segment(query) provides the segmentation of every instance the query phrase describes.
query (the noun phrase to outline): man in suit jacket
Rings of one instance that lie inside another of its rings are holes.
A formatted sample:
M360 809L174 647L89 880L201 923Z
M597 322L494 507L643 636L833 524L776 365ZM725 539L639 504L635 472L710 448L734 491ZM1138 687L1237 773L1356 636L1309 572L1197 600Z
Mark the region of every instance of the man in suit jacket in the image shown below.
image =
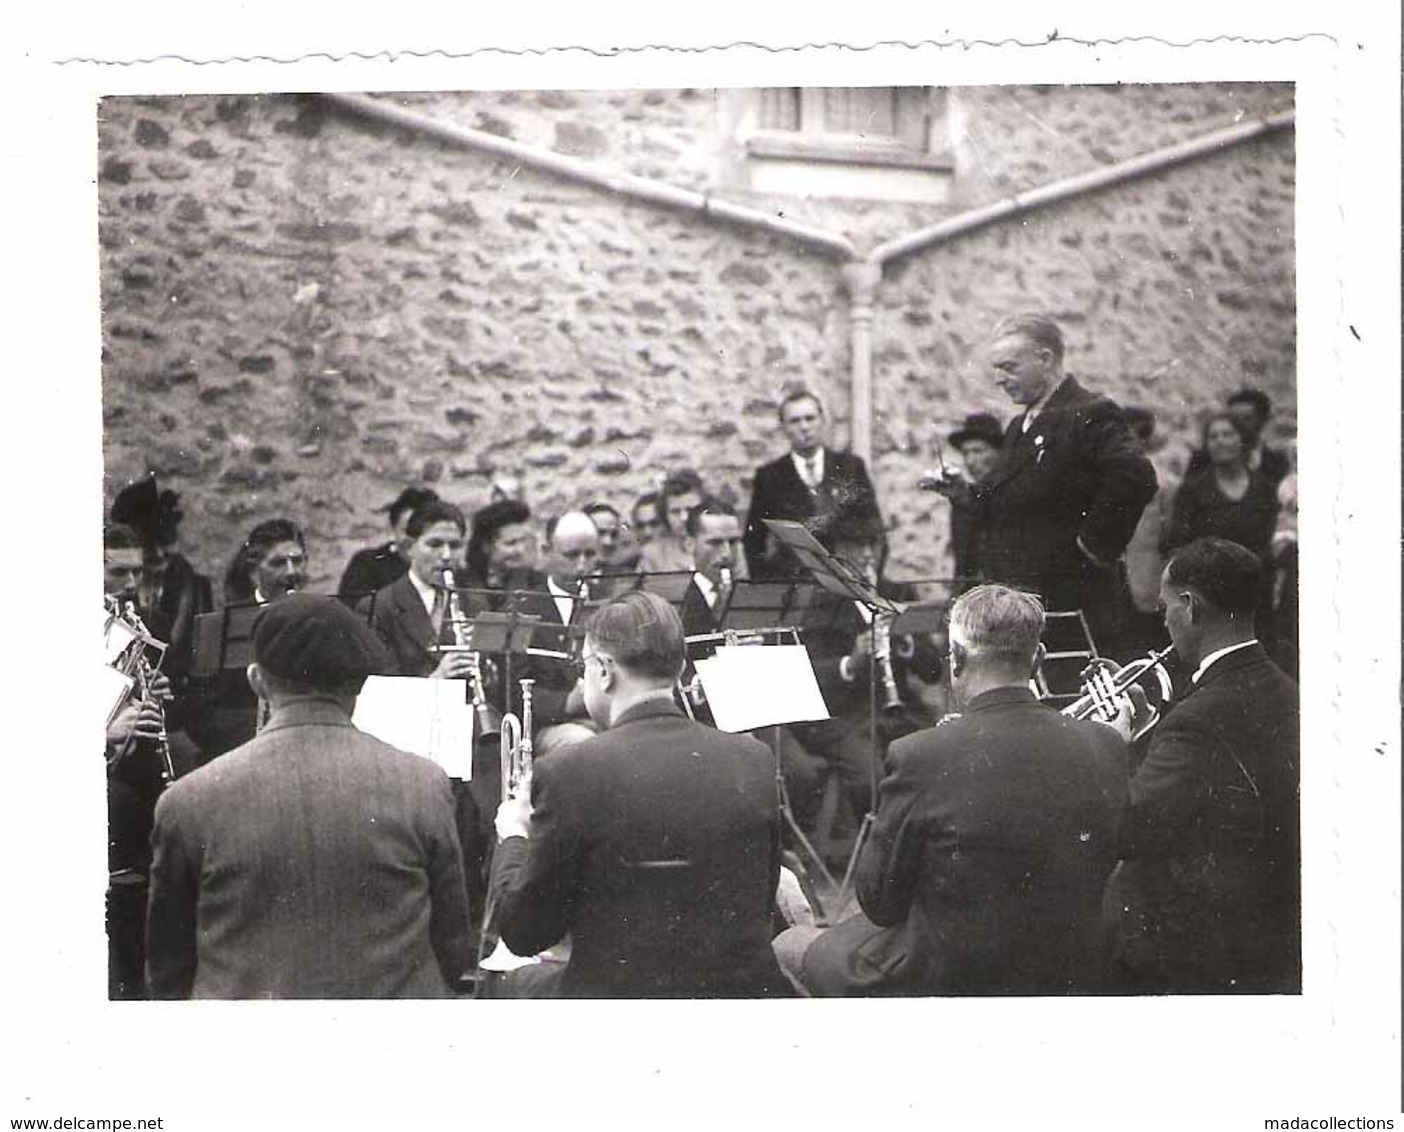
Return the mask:
M462 563L466 521L461 509L434 496L414 511L405 524L404 552L408 568L405 574L361 603L360 610L369 613L370 623L393 657L391 675L426 676L467 679L470 669L468 655L461 652L437 652L437 645L454 643L455 638L450 613L450 597L443 580L446 573L452 576ZM476 594L459 594L459 607L465 618L471 618L483 604Z
M1036 701L1027 684L1042 651L1043 609L1036 598L1002 586L985 584L961 596L950 611L951 689L964 714L894 742L881 788L875 825L857 865L857 894L864 913L817 935L806 951L785 947L786 936L807 931L794 927L777 941L777 950L800 955L799 978L813 994L1053 994L1095 990L1103 957L1100 934L1100 897L1115 860L1115 831L1126 784L1122 744L1112 727L1072 720Z
M1012 400L1026 409L1007 426L1001 462L988 483L972 488L973 499L984 533L980 565L986 579L1037 591L1049 610L1083 610L1100 651L1118 652L1129 600L1119 561L1156 486L1156 475L1112 401L1087 390L1063 370L1064 344L1058 325L1044 315L1026 314L1005 319L995 329L990 352L996 382ZM960 488L943 482L929 485L943 493Z
M559 993L580 997L749 997L780 993L786 986L770 948L770 912L780 866L779 819L770 754L761 743L688 721L673 703L673 687L683 664L682 626L676 612L656 594L635 591L602 605L589 622L583 656L586 704L606 732L536 763L533 785L499 809L494 883L502 938L516 954L536 954L570 933L572 948Z
M1298 992L1300 988L1299 702L1297 686L1266 656L1254 633L1254 613L1261 591L1261 563L1249 550L1224 540L1204 538L1177 552L1162 574L1161 594L1166 626L1177 653L1194 670L1189 689L1150 734L1146 756L1129 780L1129 808L1120 839L1122 862L1109 886L1107 906L1114 930L1116 963L1122 987L1132 990L1224 993L1233 991Z
M163 795L156 811L148 929L148 978L153 998L348 998L445 996L469 965L469 941L462 869L448 779L435 764L364 735L350 723L355 701L366 676L387 666L382 645L361 619L335 599L296 593L266 608L255 629L249 679L273 707L270 721L254 740L180 780Z
M743 540L750 578L761 580L799 576L802 572L792 553L771 541L764 519L807 520L818 526L839 509L880 516L875 491L864 462L859 456L824 447L825 412L816 394L800 388L785 397L778 408L779 418L790 442L791 452L757 469Z

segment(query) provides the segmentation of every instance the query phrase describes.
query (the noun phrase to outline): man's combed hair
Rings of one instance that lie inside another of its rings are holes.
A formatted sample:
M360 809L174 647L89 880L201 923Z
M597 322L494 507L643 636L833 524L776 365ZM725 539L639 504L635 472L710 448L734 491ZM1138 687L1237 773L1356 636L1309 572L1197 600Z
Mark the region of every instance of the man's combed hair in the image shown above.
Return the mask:
M1263 568L1259 557L1239 544L1220 538L1201 538L1175 552L1168 567L1166 576L1172 585L1185 587L1196 592L1214 607L1226 613L1251 616L1256 610L1263 590Z
M736 509L716 496L708 496L689 511L685 523L685 531L689 536L696 537L700 530L702 516L722 516L737 517Z
M812 401L817 408L820 416L824 416L825 410L823 402L815 392L806 386L798 385L786 389L777 407L777 418L783 425L786 410L790 405L802 400Z
M997 324L992 335L993 340L1017 334L1037 347L1048 349L1053 355L1055 361L1062 361L1065 351L1065 344L1062 332L1056 322L1047 314L1039 312L1020 312L1006 317Z
M437 523L448 522L456 526L461 537L466 533L467 522L461 509L453 504L441 499L436 496L422 504L413 511L405 526L405 534L412 539L417 539L427 530Z
M683 628L678 615L668 603L655 594L644 591L634 591L605 603L597 609L588 623L586 639L596 651L612 656L617 664L634 674L669 682L676 680L682 671L685 655Z
M250 533L233 558L225 573L225 591L230 600L252 600L255 592L253 577L254 570L272 548L283 542L293 542L305 548L304 534L294 522L284 518L275 518L260 523Z
M973 588L957 599L951 610L949 633L953 648L959 648L972 658L983 661L991 660L1020 665L1031 663L1043 636L1045 617L1043 604L1036 596L1001 585L989 584Z

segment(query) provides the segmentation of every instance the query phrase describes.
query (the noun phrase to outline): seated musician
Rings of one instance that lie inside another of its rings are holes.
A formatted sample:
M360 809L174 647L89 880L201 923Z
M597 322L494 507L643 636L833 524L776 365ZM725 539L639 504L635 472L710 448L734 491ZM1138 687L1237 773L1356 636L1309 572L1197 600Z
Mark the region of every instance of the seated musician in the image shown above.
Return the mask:
M1145 993L1299 993L1301 986L1300 808L1299 688L1267 655L1257 637L1254 617L1263 595L1263 566L1257 554L1224 539L1201 539L1176 552L1162 574L1159 596L1166 629L1183 664L1195 667L1187 689L1152 732L1128 785L1128 808L1120 829L1121 863L1108 887L1107 903L1117 989Z
M499 843L492 879L502 940L518 955L536 954L571 934L571 957L559 972L559 994L574 997L752 997L784 993L787 988L770 949L771 907L780 868L779 818L771 758L764 746L749 737L728 735L687 720L673 702L673 689L683 665L683 629L677 613L658 595L633 591L598 608L589 622L582 657L585 702L593 719L607 730L560 755L539 758L524 788L497 811Z
M513 605L519 614L541 617L532 639L533 654L514 671L514 680L525 676L534 679L534 717L541 730L564 721L586 717L582 682L577 677L572 659L579 642L573 647L568 627L584 623L585 606L593 596L588 578L596 573L599 559L598 533L592 520L581 511L570 511L548 522L546 527L545 584L538 589L518 595ZM512 710L520 715L520 705L514 697ZM514 687L511 694L518 696L520 691Z
M891 639L887 659L872 663L871 611L865 606L818 588L806 618L802 635L831 719L790 725L781 735L782 766L797 821L806 832L814 828L828 778L836 773L856 823L872 807L873 759L881 763L888 741L930 722L931 714L922 703L917 685L938 683L943 672L939 652L929 637L898 636ZM884 579L886 540L881 518L867 509L846 509L837 513L824 531L832 552L875 582L880 595L898 603L910 603L918 597L913 587ZM877 751L873 750L871 676L877 673Z
M143 569L135 598L139 615L153 637L167 644L161 670L170 682L171 698L166 711L166 723L173 742L179 740L180 760L187 765L199 757L184 734L176 736L193 704L192 670L196 616L215 609L211 579L197 572L180 550L179 526L183 517L177 493L169 489L158 491L154 474L124 488L114 500L110 513L113 522L129 525L142 540Z
M225 606L266 605L302 588L307 582L307 557L303 533L291 520L279 518L258 523L241 545L225 572L223 594ZM242 669L227 669L205 682L198 695L198 706L192 707L186 729L201 751L202 761L207 761L250 740L260 724L260 705Z
M459 508L435 496L415 509L405 524L407 573L362 602L358 608L386 648L391 660L389 675L471 680L475 675L470 654L465 651L439 651L441 646L454 646L464 626L454 627L450 592L445 585L445 573L453 576L462 559L467 521ZM470 904L477 908L485 899L485 869L490 847L490 815L501 788L496 735L483 735L474 744L472 780L452 779L455 810ZM460 614L467 622L483 605L480 595L461 593L456 596ZM482 694L490 700L501 693L486 681L491 671L482 665L477 672L486 678ZM472 684L465 684L465 698L473 694Z
M1000 585L982 585L962 595L951 608L951 689L962 715L893 742L879 797L875 825L856 865L856 891L863 913L826 930L793 927L775 940L783 964L815 995L1058 994L1096 989L1102 972L1101 894L1115 861L1117 825L1125 799L1126 775L1121 739L1111 726L1070 719L1035 699L1028 683L1042 655L1043 609L1038 599Z
M685 707L699 721L711 724L712 718L700 686L696 681L693 661L714 653L719 641L703 639L719 630L729 601L741 544L740 520L734 508L718 498L707 496L689 512L684 524L684 545L691 556L693 573L680 613L687 644L687 663L682 684L687 700Z
M467 679L471 670L468 654L464 652L438 652L438 646L454 644L455 638L450 616L449 593L444 584L444 573L454 574L461 563L467 522L459 508L436 497L416 508L405 524L407 573L378 592L360 607L369 614L370 624L390 652L396 675ZM460 595L459 605L465 615L472 616L470 595Z
M106 903L109 968L109 997L114 1000L145 998L145 916L154 808L164 786L162 761L156 744L165 724L158 700L169 691L164 677L154 681L146 698L129 698L107 726L105 749L107 764L109 884ZM143 541L136 531L124 524L110 523L104 530L105 594L120 603L135 602L144 564Z

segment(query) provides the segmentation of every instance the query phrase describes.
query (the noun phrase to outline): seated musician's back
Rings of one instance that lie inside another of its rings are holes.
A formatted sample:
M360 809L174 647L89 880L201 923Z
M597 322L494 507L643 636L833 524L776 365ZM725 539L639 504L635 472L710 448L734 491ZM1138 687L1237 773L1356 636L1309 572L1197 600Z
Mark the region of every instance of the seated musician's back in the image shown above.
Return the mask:
M563 995L587 997L740 997L784 993L786 985L770 950L770 910L779 870L779 823L771 759L764 745L745 737L727 735L685 719L671 697L684 655L681 623L669 605L654 594L635 592L601 606L590 623L583 656L586 706L605 732L537 765L530 797L504 803L498 817L500 844L494 869L501 936L517 954L538 953L570 932L573 950L560 988Z

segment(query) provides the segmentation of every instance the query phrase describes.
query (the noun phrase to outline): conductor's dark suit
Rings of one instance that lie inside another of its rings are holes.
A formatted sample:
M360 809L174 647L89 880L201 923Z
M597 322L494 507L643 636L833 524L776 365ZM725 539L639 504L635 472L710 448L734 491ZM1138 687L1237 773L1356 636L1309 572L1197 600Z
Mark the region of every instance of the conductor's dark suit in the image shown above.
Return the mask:
M1088 392L1070 376L1061 383L1025 433L1021 426L1027 413L1013 419L1006 432L1001 462L988 483L976 487L977 519L983 533L979 565L987 580L1029 588L1041 594L1050 610L1084 610L1100 647L1110 642L1120 630L1119 610L1125 585L1116 564L1131 539L1144 508L1155 494L1157 481L1153 467L1137 447L1118 407L1110 399ZM1076 544L1079 538L1102 565L1091 562Z
M1102 892L1115 860L1115 829L1125 790L1124 745L1116 732L1099 724L1074 721L1037 702L1027 687L995 689L976 698L962 716L892 743L873 833L857 864L857 895L867 918L856 917L819 936L804 957L804 981L820 994L1062 994L1096 988L1101 965L1100 910Z
M866 466L860 456L825 448L823 458L823 478L815 491L809 488L799 476L791 452L758 468L755 475L743 541L750 577L759 580L797 576L802 571L790 551L773 543L763 519L778 519L800 521L821 519L839 511L866 516L879 516L875 491Z
M770 753L760 742L690 722L666 699L636 704L602 734L539 761L535 769L531 839L509 838L499 846L493 869L502 939L518 954L533 955L571 933L572 954L562 982L562 994L577 997L754 997L788 989L770 948L770 910L779 870L779 819Z
M355 729L339 704L310 695L283 705L254 740L172 784L157 806L148 926L148 970L151 996L161 998L305 998L440 997L470 964L467 913L449 781L430 760L397 750Z
M1133 990L1208 991L1300 991L1299 703L1297 687L1256 644L1225 655L1213 663L1152 732L1146 757L1130 778L1128 814L1121 840L1122 863L1108 888L1108 911L1114 921L1118 966Z

